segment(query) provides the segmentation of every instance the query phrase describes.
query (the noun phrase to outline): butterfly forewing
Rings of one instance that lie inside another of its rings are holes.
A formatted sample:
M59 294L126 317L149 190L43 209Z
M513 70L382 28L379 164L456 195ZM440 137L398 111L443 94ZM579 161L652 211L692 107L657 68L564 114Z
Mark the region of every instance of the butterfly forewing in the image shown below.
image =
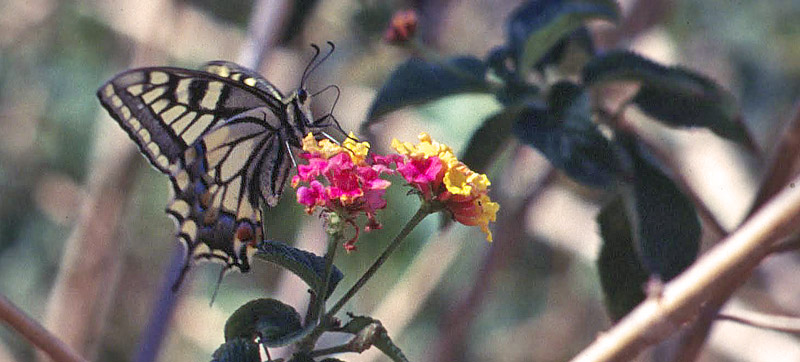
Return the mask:
M102 104L136 142L149 161L159 170L169 175L171 168L189 147L206 131L214 127L222 121L250 109L267 105L280 112L280 100L253 87L248 87L243 83L209 73L178 68L156 67L131 70L119 75L100 88L98 95Z
M287 102L275 87L256 73L229 62L217 61L206 64L203 71L164 67L135 69L120 74L98 89L98 95L102 104L137 144L144 155L156 168L170 176L175 196L167 210L178 222L178 236L188 245L188 255L219 260L244 272L249 269L248 246L262 239L260 202L274 206L285 184L291 164L287 144L297 144L298 140L287 140L288 135L295 135L286 113Z

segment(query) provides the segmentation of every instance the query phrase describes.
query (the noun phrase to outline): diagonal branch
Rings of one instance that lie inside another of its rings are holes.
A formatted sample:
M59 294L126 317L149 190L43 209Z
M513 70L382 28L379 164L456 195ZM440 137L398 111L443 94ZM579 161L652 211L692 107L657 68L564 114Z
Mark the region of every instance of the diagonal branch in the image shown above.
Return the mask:
M680 326L695 317L704 303L730 291L727 281L743 282L752 271L769 253L772 245L800 230L800 187L787 187L750 218L735 232L718 244L676 279L665 285L663 294L646 300L615 326L574 358L572 362L599 361L612 361L632 358L648 346L661 341L678 330ZM800 177L793 180L800 184Z
M57 362L87 362L84 358L79 355L65 343L59 339L40 324L28 316L14 305L2 295L0 295L0 319L37 347L42 350L51 358Z

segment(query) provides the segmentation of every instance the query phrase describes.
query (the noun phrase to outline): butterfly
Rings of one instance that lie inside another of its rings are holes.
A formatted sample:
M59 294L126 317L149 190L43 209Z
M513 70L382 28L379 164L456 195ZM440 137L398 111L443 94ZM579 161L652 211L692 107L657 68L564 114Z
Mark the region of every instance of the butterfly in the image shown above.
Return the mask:
M169 176L174 196L166 210L176 221L178 238L186 244L186 258L180 275L173 288L177 288L188 269L192 259L207 259L220 261L226 265L223 271L235 268L242 272L250 270L250 261L255 245L263 239L261 205L276 206L294 163L292 149L300 148L302 138L309 132L319 137L332 138L323 130L333 125L344 134L332 113L315 121L312 116L309 103L312 97L304 87L305 79L334 51L333 43L328 42L332 50L314 64L321 50L312 44L316 52L303 73L299 88L287 96L256 72L228 61L211 61L198 70L169 67L153 67L128 70L117 75L99 88L97 95L102 105L127 133L154 168Z

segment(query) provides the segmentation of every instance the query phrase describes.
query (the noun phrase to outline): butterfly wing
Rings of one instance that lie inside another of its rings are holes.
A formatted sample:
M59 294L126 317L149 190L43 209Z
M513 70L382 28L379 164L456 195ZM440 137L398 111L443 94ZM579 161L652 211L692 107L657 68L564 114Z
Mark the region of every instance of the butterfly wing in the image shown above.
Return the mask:
M120 74L99 89L98 94L102 104L137 144L144 155L156 168L170 176L175 196L166 211L178 221L178 237L187 244L187 256L203 257L224 262L228 268L236 267L245 273L249 268L249 246L262 239L260 199L273 206L280 193L291 165L279 129L285 125L281 95L275 87L252 71L227 62L212 62L202 71L164 67L135 69ZM191 258L187 257L184 273Z
M264 189L261 180L270 175L276 169L286 173L290 167L288 156L282 153L279 134L273 125L278 124L279 117L263 107L242 113L204 134L185 154L186 166L175 175L176 183L175 198L167 210L179 223L179 237L186 242L191 255L223 261L229 267L237 267L244 272L249 269L249 247L262 239L261 226L260 198L273 191Z
M163 173L171 174L182 155L203 133L229 118L248 110L265 106L273 108L277 113L281 108L281 100L246 83L259 83L249 77L238 81L211 73L171 67L154 67L129 70L116 76L98 90L98 97L104 107L136 143L151 164Z

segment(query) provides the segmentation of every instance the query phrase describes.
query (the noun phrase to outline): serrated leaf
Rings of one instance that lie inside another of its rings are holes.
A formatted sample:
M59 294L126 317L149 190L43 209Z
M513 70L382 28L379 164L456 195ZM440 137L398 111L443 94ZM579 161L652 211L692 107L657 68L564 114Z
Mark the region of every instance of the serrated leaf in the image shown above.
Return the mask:
M298 276L314 290L324 283L325 262L325 258L314 254L310 252L289 246L282 242L270 240L265 240L257 245L256 257L273 263L285 268ZM331 272L330 281L328 288L328 295L324 298L327 299L343 277L343 273L334 265Z
M538 1L529 1L514 11L510 17L508 24L508 31L509 45L513 53L517 55L517 70L524 76L533 66L541 61L562 39L582 26L586 21L598 19L602 19L616 22L620 17L619 5L613 0L540 0Z
M652 274L658 275L662 280L670 280L679 274L694 262L699 251L701 232L701 226L692 201L663 173L639 155L632 153L634 166L633 195L635 199L636 227L638 249L643 266Z
M429 102L447 96L461 93L478 92L489 92L490 90L485 80L487 67L481 60L474 57L463 56L447 59L438 63L430 62L416 58L410 59L398 67L380 89L368 113L367 122L362 128L374 123L381 116L404 107Z
M736 100L733 96L710 79L690 70L679 67L666 67L634 53L626 51L612 51L592 59L584 68L583 77L585 84L590 85L612 81L639 81L641 86L633 101L642 111L672 127L705 127L722 137L735 141L754 149L754 144L747 130L741 121Z
M263 298L250 301L237 309L226 321L224 332L226 341L241 338L252 340L258 337L262 343L268 347L275 347L287 345L301 338L304 334L304 330L301 325L300 316L293 307L271 298Z
M604 293L606 307L613 321L618 321L646 298L643 288L649 277L649 273L643 268L635 247L632 227L622 197L617 197L602 208L596 219L600 230L602 242L597 264L601 287Z
M349 314L351 320L343 326L337 329L337 331L356 335L349 345L355 346L357 350L365 350L372 346L374 346L395 362L408 362L408 360L399 347L394 344L388 335L387 331L378 320L365 316L357 316Z
M259 349L259 345L250 340L242 338L238 338L226 342L219 347L212 355L212 362L261 362Z
M616 152L609 140L604 137L591 118L591 107L588 95L580 86L569 83L560 83L552 87L547 109L543 105L531 104L521 113L514 127L515 133L523 142L536 148L550 161L553 166L563 171L569 176L579 182L593 187L605 187L615 179L622 169L617 160Z

